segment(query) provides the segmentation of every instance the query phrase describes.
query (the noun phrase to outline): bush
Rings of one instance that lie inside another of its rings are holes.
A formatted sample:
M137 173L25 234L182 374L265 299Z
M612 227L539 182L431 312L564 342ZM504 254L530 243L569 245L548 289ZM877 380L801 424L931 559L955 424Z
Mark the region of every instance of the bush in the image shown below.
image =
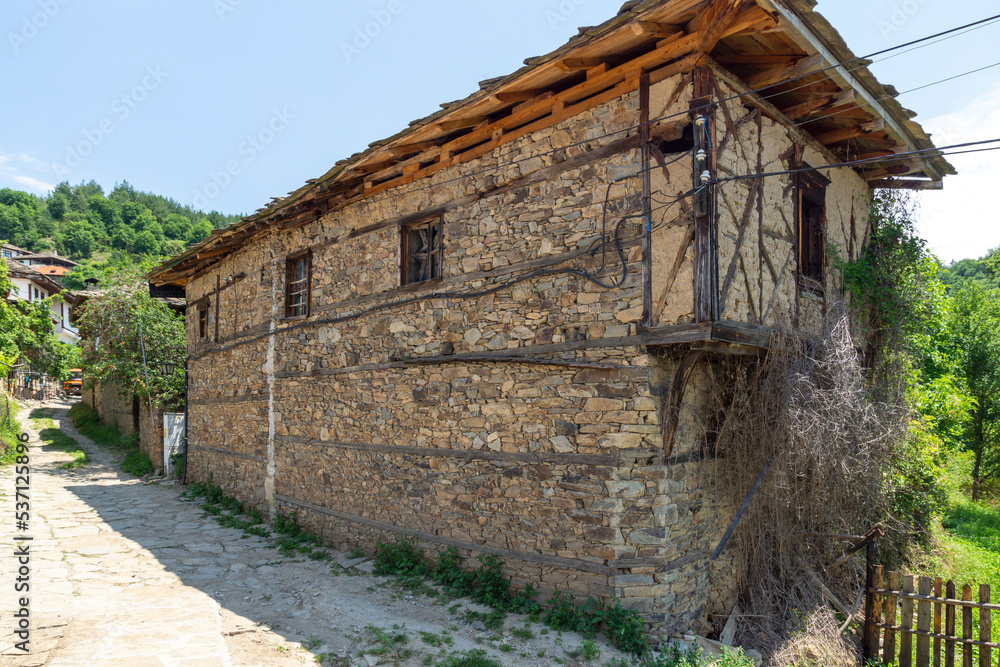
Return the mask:
M413 539L405 538L396 544L386 544L379 541L377 545L378 550L374 562L373 573L378 576L428 575L430 570L422 552Z
M472 574L462 569L463 560L455 547L450 546L439 555L432 574L432 579L440 584L451 594L457 597L461 597L469 594L472 588L473 578Z
M136 477L141 477L150 474L154 471L153 463L147 454L138 449L136 449L128 454L122 464L123 471Z
M477 602L505 611L510 608L511 597L509 591L509 581L503 576L500 562L495 555L481 554L477 557L481 565L474 574L474 582L472 592L473 599Z

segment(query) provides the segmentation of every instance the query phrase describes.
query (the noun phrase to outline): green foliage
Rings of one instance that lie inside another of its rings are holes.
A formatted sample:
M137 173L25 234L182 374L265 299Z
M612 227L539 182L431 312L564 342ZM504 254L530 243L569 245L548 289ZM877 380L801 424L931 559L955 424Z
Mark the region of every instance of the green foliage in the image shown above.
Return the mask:
M30 302L19 300L9 301L5 298L0 298L0 358L10 363L22 357L30 362L34 370L46 373L60 380L68 378L72 363L78 359L75 347L61 342L55 336L50 307L51 299ZM0 264L0 295L8 295L13 287L7 273L5 264Z
M138 478L150 474L155 470L152 462L147 454L136 448L128 454L122 463L122 467L125 472Z
M115 385L124 396L151 397L167 406L178 405L182 399L184 387L184 358L186 343L183 318L163 303L151 297L146 283L142 278L143 267L134 267L111 276L103 285L100 295L90 299L81 307L78 325L81 336L94 343L84 351L83 363L88 367L90 377L103 384ZM164 376L159 368L164 361L171 361L176 365L173 375Z
M503 667L500 662L489 657L487 653L481 649L475 649L465 652L455 653L445 657L435 663L435 667Z
M477 558L481 564L474 574L474 582L472 592L472 598L477 602L502 610L509 610L511 598L509 591L509 582L503 575L500 561L493 555L480 554Z
M18 418L20 407L18 403L6 396L0 386L0 399L4 399L0 405L0 466L12 464L16 457L16 447L19 441L17 437L22 431ZM0 369L0 377L4 373ZM1 356L0 361L5 361Z
M377 552L374 560L373 573L378 576L425 575L429 573L430 569L422 551L413 539L405 538L394 544L386 544L381 542L377 543Z
M70 408L68 414L75 428L100 446L114 450L124 455L122 465L124 471L136 477L140 477L153 472L153 465L148 456L139 449L138 433L123 437L115 426L100 423L100 414L86 403L80 402Z
M472 574L462 569L463 561L456 548L452 546L447 548L439 555L431 577L445 588L444 589L450 594L457 597L468 595L471 591L474 578Z
M616 600L614 606L607 608L604 614L605 633L612 645L627 653L638 655L644 654L648 648L648 637L645 627L645 621L636 610L622 608L620 601Z

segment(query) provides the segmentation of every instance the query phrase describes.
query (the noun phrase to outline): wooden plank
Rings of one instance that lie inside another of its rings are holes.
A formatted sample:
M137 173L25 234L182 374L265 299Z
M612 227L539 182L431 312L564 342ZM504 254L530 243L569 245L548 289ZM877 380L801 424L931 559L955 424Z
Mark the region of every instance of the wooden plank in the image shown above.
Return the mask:
M457 459L462 460L499 461L533 464L549 463L555 465L585 465L602 467L618 465L618 454L612 455L504 452L495 452L491 450L477 450L446 448L431 448L372 443L362 443L315 439L290 436L275 436L276 440L281 442L340 450L369 451L404 456Z
M426 151L430 149L439 147L438 142L432 141L427 141L408 144L401 144L390 146L387 150L391 155L398 156L405 156Z
M969 606L964 606L962 610L963 623L962 632L962 640L968 640L972 639L972 608ZM963 667L973 667L973 649L971 645L967 644L963 644ZM963 585L962 598L963 601L972 601L972 590L969 584Z
M888 134L884 132L885 124L885 120L880 118L866 123L862 123L852 126L819 134L815 138L823 145L827 146L854 138L862 137L879 138L888 139Z
M744 5L744 0L715 0L705 13L697 34L699 39L696 51L707 54L711 52L723 37L726 31L737 17Z
M520 90L499 91L491 95L492 99L499 103L511 103L522 102L534 99L548 92L543 89L524 89Z
M488 116L474 116L463 118L446 120L437 123L435 127L444 132L449 132L462 129L472 128L489 122Z
M955 637L955 613L956 607L946 603L945 610L945 633L946 637L945 642L945 667L955 667L955 642L947 638ZM953 601L956 597L956 591L954 582L950 579L946 585L946 598Z
M646 21L636 21L630 25L632 31L636 36L661 39L668 38L679 34L683 35L684 31L683 27L671 24Z
M1000 649L1000 643L990 642L989 643L974 639L964 640L960 638L953 638L950 640L957 644L967 645L971 647L979 647L986 646L990 648L995 648ZM932 632L925 632L912 628L907 629L902 626L891 626L891 629L901 633L905 631L914 636L927 636L930 640L937 636ZM878 628L889 628L888 624L884 623L879 623ZM947 639L949 635L940 635L939 638L943 639Z
M590 58L566 58L556 62L556 67L565 72L569 72L588 69L596 67L605 63L605 58L598 58L592 57Z
M925 600L917 602L917 629L922 632L930 633L931 628L931 603ZM916 654L916 664L921 667L929 667L930 661L930 641L928 635L921 635L917 637ZM918 594L930 597L932 590L932 582L930 577L921 576L918 581Z
M805 75L822 69L824 62L822 55L816 54L799 59L792 67L775 67L750 77L746 81L749 88L753 90L773 85L786 80L795 80Z
M642 324L647 327L653 325L652 284L652 255L651 246L652 242L651 221L652 210L651 197L651 153L650 142L651 138L650 125L650 79L648 74L643 72L639 82L639 97L640 115L639 113L642 177L642 205L644 218L642 241Z
M900 605L901 617L900 625L903 629L900 638L900 645L898 661L899 667L911 667L912 663L912 635L909 631L913 626L913 600L908 598L903 598ZM902 590L906 593L914 593L913 575L904 575L902 578Z
M937 636L934 640L934 646L933 650L934 658L934 667L941 667L941 647L942 621L942 602L935 602L934 607L934 632ZM934 596L938 598L942 598L942 579L938 576L934 581Z
M991 611L988 609L980 609L980 636L979 638L981 642L991 642ZM979 658L979 667L991 667L991 649L988 645L980 647ZM980 603L990 604L990 586L986 584L980 584L979 599Z
M879 653L879 636L878 625L882 620L882 613L883 609L882 598L877 593L866 592L866 596L871 596L871 605L866 600L866 609L870 608L872 611L872 632L865 638L868 643L865 655L866 659L873 660L877 660ZM884 577L884 570L883 566L879 565L874 568L873 586L876 588L882 588Z

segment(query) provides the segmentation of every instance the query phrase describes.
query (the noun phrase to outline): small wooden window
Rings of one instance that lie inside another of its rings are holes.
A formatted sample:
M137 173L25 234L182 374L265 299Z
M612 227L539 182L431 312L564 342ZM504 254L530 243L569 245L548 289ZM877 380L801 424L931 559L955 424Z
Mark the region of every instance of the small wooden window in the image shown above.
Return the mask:
M825 257L825 211L826 189L830 181L815 171L797 173L796 190L797 194L798 260L800 282L806 286L821 287L824 281Z
M205 302L198 307L198 333L199 339L203 340L207 339L209 330L208 323L209 303Z
M307 317L310 313L311 281L311 254L308 251L289 256L286 261L285 318Z
M443 226L440 217L400 227L400 261L401 285L409 285L441 278L443 274L442 270L443 250Z

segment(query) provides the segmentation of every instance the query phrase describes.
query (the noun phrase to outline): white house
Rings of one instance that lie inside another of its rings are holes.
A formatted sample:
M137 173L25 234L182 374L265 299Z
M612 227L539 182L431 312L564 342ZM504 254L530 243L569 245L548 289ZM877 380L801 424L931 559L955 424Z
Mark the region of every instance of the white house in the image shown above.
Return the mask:
M11 292L7 295L9 301L19 300L33 302L49 298L60 293L63 288L58 283L34 269L14 259L4 258L7 266L8 275L13 285ZM58 339L64 343L77 344L79 340L78 330L70 323L70 309L68 304L61 300L53 300L50 305L50 313Z

